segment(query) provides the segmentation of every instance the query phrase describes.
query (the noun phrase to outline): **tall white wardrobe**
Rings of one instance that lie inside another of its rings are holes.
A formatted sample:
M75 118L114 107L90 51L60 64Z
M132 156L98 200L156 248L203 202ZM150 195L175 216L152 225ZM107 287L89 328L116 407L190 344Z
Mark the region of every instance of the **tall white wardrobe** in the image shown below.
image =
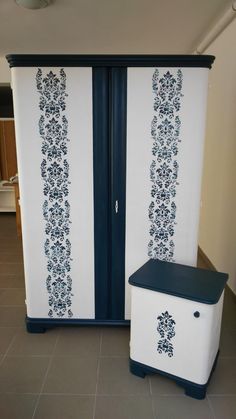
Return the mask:
M23 245L26 289L27 327L30 332L40 332L55 324L126 324L130 318L130 292L128 277L149 259L154 258L196 266L201 180L208 81L208 72L214 60L213 56L145 56L55 55L8 55L7 60L11 66L21 204Z

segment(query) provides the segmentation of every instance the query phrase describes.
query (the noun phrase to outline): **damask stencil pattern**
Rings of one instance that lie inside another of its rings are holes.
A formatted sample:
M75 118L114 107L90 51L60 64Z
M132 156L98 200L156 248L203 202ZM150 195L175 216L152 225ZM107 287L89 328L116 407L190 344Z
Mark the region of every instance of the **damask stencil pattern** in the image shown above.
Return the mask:
M42 153L41 174L43 182L43 193L45 198L42 209L45 222L45 231L46 239L44 245L44 249L47 260L47 267L48 275L46 281L47 290L49 295L49 317L54 317L73 316L71 309L72 301L72 280L70 275L71 265L71 244L69 239L70 223L69 184L69 165L67 160L68 146L68 122L65 115L66 105L66 75L63 69L60 70L58 75L50 71L44 76L42 70L38 69L36 76L37 89L40 95L39 102L39 107L41 114L39 121L39 131L42 141L42 145L41 149Z
M176 159L179 150L180 136L180 129L181 123L179 114L181 105L182 89L182 82L183 78L181 70L177 70L176 77L168 71L160 77L158 68L153 74L152 85L154 95L154 115L151 126L151 135L153 140L152 153L153 157L150 168L151 192L151 202L149 206L149 219L151 224L149 232L151 237L148 246L148 255L150 258L168 261L174 261L174 254L175 246L173 238L174 238L176 219L176 205L174 199L176 195L179 165Z
M171 340L175 335L175 326L176 322L168 312L169 311L166 311L157 317L158 323L157 330L160 335L161 339L159 339L157 349L158 353L162 354L163 352L168 354L168 356L172 358L174 349Z

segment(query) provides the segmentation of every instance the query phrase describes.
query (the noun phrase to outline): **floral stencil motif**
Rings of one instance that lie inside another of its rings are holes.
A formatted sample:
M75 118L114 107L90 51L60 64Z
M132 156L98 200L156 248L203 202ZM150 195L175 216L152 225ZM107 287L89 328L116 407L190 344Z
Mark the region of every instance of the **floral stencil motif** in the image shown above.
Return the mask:
M170 341L175 335L175 325L176 323L172 317L168 312L169 311L166 311L157 317L158 323L157 330L160 335L161 339L158 342L157 350L160 354L164 353L162 352L167 353L169 357L173 357L173 345Z
M178 145L181 141L179 137L181 122L179 116L181 97L184 95L181 93L182 87L182 74L181 70L177 70L177 75L175 78L168 70L160 79L159 74L159 70L156 69L153 75L152 84L154 96L154 115L151 126L151 134L153 141L152 151L153 159L150 166L151 194L152 199L149 208L149 219L151 224L149 232L151 237L148 246L148 256L153 259L157 259L169 261L174 261L174 243L173 238L175 230L174 227L176 223L176 205L174 201L176 194L176 188L178 184L178 163L175 159L178 153Z
M36 77L37 89L40 95L39 102L39 108L42 113L39 120L39 132L42 139L42 145L41 149L43 159L41 165L41 175L43 182L43 191L45 198L43 205L43 214L45 222L45 227L46 239L44 245L44 249L47 260L47 266L48 276L46 280L46 284L49 297L49 317L62 317L66 315L69 317L73 316L70 308L72 303L72 280L70 276L71 264L71 244L68 238L70 230L70 206L68 201L69 189L69 165L66 159L68 149L67 145L68 141L67 135L68 127L68 123L64 112L66 108L66 75L63 69L61 69L58 76L51 71L43 77L42 70L38 69Z
M165 339L161 339L158 341L158 345L157 349L158 353L162 354L163 353L161 352L168 353L168 356L171 357L173 356L173 346L171 342L169 340Z

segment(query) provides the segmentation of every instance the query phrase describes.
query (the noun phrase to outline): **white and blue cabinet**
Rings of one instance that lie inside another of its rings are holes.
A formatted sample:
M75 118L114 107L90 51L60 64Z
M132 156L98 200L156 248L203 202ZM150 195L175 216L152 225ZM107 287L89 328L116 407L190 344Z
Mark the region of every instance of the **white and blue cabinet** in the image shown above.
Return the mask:
M143 377L149 373L158 373L168 376L185 388L186 394L199 399L204 398L209 378L216 365L219 349L219 345L224 289L228 276L222 273L205 270L178 264L155 260L150 260L133 274L129 280L132 287L130 360L130 371L136 375Z
M196 264L201 175L206 107L208 71L214 59L210 56L94 56L60 55L8 55L8 60L11 67L21 199L22 229L26 288L27 322L29 330L42 330L51 324L72 323L103 323L126 324L130 318L130 288L127 278L149 258L165 260L192 265Z

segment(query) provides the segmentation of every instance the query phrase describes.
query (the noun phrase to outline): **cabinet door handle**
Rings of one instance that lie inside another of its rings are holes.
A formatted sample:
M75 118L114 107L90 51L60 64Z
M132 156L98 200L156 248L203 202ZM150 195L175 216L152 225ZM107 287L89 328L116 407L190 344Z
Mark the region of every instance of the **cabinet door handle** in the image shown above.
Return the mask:
M201 317L200 316L200 312L199 311L195 311L194 313L194 317L197 318Z
M115 202L115 209L116 215L118 213L119 209L119 203L117 199Z

